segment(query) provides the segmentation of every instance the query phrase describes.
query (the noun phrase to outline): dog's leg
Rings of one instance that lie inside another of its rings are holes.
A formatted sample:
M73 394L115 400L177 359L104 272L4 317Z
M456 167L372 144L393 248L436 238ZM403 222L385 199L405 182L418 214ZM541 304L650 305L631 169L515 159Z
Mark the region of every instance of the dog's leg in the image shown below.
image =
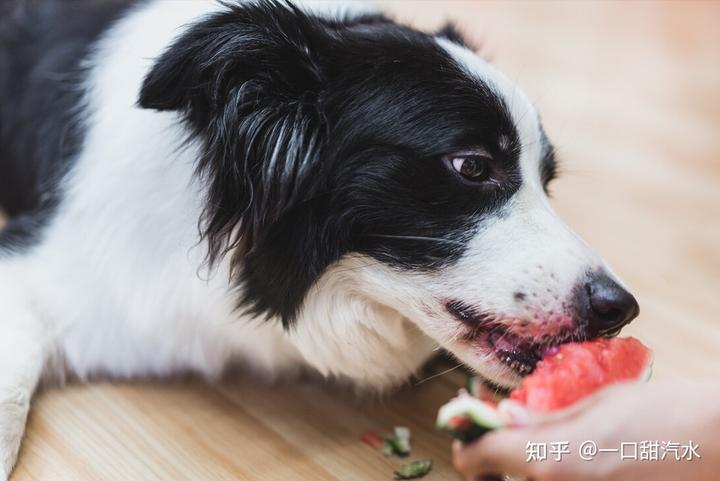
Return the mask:
M30 306L25 304L17 289L7 286L5 282L0 282L0 481L6 481L15 463L23 435L32 395L38 383L45 361L47 350L47 333L42 324L40 317L34 314Z

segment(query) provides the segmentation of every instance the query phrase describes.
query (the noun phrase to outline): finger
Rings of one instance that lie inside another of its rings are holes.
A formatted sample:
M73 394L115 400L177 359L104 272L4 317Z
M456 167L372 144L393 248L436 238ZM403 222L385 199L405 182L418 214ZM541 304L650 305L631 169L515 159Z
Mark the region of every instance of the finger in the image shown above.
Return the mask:
M538 416L527 409L523 404L511 399L503 399L497 404L497 409L501 416L504 420L507 427L515 428L524 427L539 422Z
M493 475L497 476L505 474L520 475L526 475L528 467L526 461L526 448L529 437L531 431L516 429L507 429L489 433L474 443L467 445L456 442L453 446L453 462L457 470L465 476L471 479L483 476Z

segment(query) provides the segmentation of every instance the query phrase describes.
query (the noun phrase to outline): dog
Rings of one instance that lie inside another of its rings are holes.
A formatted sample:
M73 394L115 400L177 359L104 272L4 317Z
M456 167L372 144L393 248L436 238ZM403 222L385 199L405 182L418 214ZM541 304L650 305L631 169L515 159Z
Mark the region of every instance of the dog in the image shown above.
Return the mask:
M474 52L452 25L430 34L404 26L368 5L258 0L217 1L100 1L21 0L4 4L0 22L0 201L10 220L0 234L0 479L9 475L17 456L33 392L40 383L100 375L115 378L168 375L189 370L214 379L231 363L271 376L307 371L380 391L404 383L441 347L497 385L512 386L531 370L546 349L564 342L614 335L638 314L638 303L606 265L550 208L547 189L557 172L554 151L531 101L511 80Z

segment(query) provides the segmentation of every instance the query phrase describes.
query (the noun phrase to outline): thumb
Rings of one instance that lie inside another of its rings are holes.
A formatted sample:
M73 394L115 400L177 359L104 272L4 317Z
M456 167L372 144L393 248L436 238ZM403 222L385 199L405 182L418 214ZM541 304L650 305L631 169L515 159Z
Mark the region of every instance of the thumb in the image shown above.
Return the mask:
M510 428L488 433L473 443L465 445L459 442L453 443L453 461L457 470L470 479L481 476L509 474L514 475L527 475L528 464L526 460L526 452L527 444L532 435L532 431L527 429L517 429Z

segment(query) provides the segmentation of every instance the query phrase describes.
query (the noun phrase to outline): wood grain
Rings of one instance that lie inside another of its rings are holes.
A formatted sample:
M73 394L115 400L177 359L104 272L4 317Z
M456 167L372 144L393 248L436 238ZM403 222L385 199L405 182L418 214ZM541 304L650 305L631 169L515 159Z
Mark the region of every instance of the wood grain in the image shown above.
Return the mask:
M720 368L720 140L720 3L706 2L402 2L383 2L396 15L425 28L435 28L446 18L451 18L536 100L549 134L558 146L564 176L552 186L557 211L625 277L640 301L643 313L627 331L642 338L656 350L656 377L717 378ZM435 468L426 480L457 480L449 465L449 441L431 426L435 411L463 380L458 370L381 400L359 399L337 387L303 383L268 385L242 377L211 386L199 381L96 383L43 392L36 400L14 481L83 480L389 480L396 461L384 458L357 440L361 432L369 429L384 432L396 423L410 426L415 433L414 456L434 458Z

